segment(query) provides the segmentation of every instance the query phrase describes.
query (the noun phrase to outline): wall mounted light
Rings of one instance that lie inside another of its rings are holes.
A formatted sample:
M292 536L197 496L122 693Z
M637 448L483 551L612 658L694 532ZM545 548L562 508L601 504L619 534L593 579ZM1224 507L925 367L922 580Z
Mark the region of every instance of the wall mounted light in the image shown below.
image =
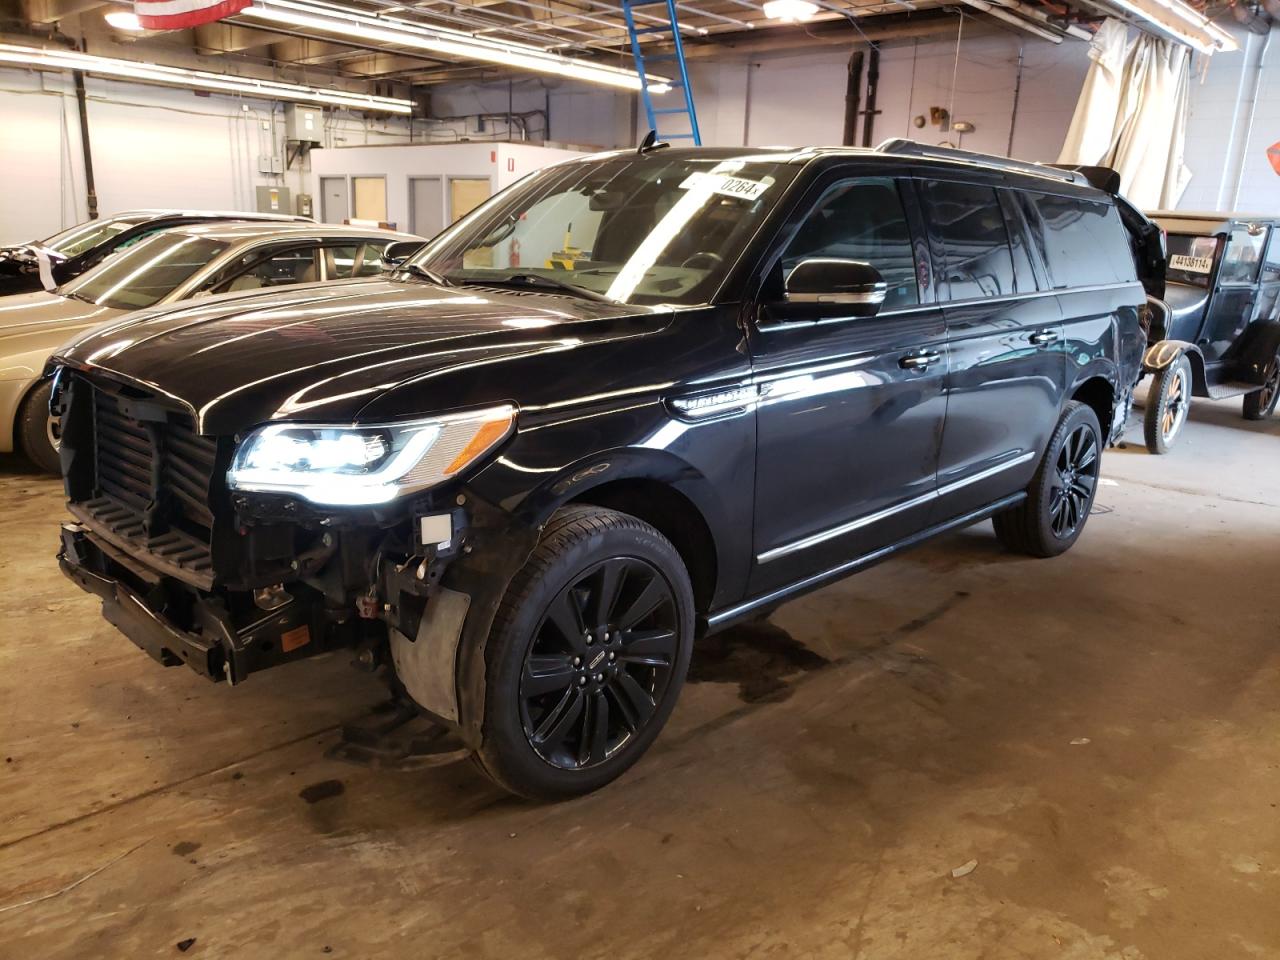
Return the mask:
M58 48L44 48L0 43L0 64L46 70L77 70L99 76L215 92L245 95L271 99L408 115L414 107L409 100L348 92L332 89L318 89L280 81L231 76L202 71L96 56Z
M104 14L104 19L106 23L115 29L130 32L143 32L145 29L141 24L135 12L131 10L115 9Z

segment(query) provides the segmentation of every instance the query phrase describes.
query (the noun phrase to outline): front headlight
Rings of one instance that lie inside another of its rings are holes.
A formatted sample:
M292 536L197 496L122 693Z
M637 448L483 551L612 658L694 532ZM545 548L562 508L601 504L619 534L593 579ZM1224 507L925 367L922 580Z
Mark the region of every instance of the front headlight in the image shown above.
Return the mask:
M515 421L515 409L510 404L473 412L398 423L367 425L317 425L282 422L257 429L239 445L228 473L228 485L236 490L295 494L313 502L328 505L373 505L432 487L464 471L509 435Z

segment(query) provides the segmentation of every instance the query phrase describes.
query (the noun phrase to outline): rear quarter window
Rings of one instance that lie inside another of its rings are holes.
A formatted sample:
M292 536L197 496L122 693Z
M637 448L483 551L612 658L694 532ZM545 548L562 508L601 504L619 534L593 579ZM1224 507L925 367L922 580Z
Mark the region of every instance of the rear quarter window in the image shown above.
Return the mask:
M1126 229L1112 204L1046 194L1026 193L1023 197L1025 211L1034 242L1039 249L1053 287L1057 289L1137 281L1137 269Z

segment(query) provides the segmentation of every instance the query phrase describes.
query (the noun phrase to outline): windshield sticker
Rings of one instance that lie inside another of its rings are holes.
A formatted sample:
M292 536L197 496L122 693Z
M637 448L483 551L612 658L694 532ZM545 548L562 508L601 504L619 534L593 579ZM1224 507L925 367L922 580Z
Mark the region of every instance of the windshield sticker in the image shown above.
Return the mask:
M1213 257L1202 257L1176 254L1170 257L1169 264L1171 269L1208 275L1212 271Z
M771 178L759 181L719 174L695 172L685 179L679 186L683 189L690 189L696 185L705 188L710 186L711 191L717 194L754 201L760 197L773 183Z

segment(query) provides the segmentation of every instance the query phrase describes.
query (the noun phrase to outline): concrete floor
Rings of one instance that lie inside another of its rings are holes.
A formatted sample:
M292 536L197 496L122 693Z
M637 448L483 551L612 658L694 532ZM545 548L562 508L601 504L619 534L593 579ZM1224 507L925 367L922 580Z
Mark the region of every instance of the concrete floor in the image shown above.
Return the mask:
M1003 554L986 523L783 608L770 624L736 630L695 653L692 681L668 729L637 769L598 795L556 806L532 806L503 797L465 764L412 774L372 770L324 759L338 725L381 699L378 685L336 657L262 675L233 690L157 666L100 620L96 603L60 578L53 559L59 488L0 461L0 957L21 958L266 957L754 957L1208 960L1280 956L1280 420L1247 425L1234 403L1198 403L1181 444L1168 458L1149 457L1139 445L1107 454L1096 512L1080 545L1058 561L1030 561Z

